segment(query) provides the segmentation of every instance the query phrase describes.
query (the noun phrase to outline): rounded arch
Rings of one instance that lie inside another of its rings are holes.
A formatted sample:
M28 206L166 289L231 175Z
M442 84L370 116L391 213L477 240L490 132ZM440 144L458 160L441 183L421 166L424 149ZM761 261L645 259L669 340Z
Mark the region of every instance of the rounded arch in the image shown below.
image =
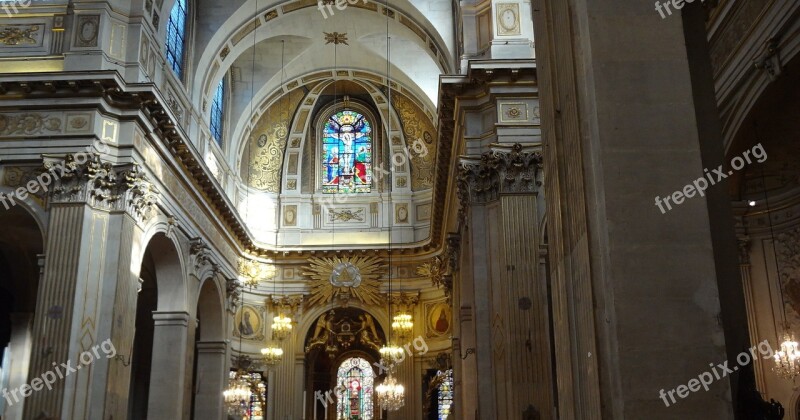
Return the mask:
M22 208L34 220L38 227L42 242L46 243L48 227L49 225L49 216L42 205L33 198L33 195L29 195L23 200L15 195L14 200L16 203L16 207ZM0 194L7 196L13 193L15 194L15 189L5 186L0 186ZM0 212L7 211L13 207L6 209L0 203Z
M226 317L224 288L220 284L219 276L205 278L200 287L197 302L197 318L200 322L199 337L199 341L224 341L227 337L226 325L227 327Z
M315 307L308 311L298 320L297 329L298 334L293 334L292 339L295 340L293 348L297 349L297 354L302 355L305 353L305 342L316 322L323 313L342 308L334 305L324 305ZM348 303L348 308L354 308L359 309L368 314L378 323L378 327L383 331L389 331L391 323L385 310L375 311L373 307L369 307L360 302L354 302L352 301Z
M237 9L226 21L219 24L219 28L231 28L227 31L219 31L210 39L196 65L197 70L191 90L193 100L198 109L211 93L211 87L215 86L237 58L244 54L254 44L270 38L289 35L294 36L301 35L310 21L312 26L326 27L326 21L315 3L303 3L293 2L278 8L276 3L258 3L254 0L250 0ZM452 54L436 26L413 3L406 0L400 0L389 7L395 20L392 27L392 36L405 38L408 43L419 46L418 53L425 55L432 65L438 68L438 73L452 73ZM380 12L382 8L370 8L354 6L347 10L351 17L362 22L371 22L375 24L375 34L385 33L385 25L374 18L383 16ZM292 78L310 67L322 68L318 65L308 65L307 60L320 59L316 50L294 68L287 64L288 73ZM370 31L363 29L359 39L370 36ZM317 49L325 44L321 37L315 40L318 44ZM400 68L392 74L403 73ZM406 74L415 74L407 68ZM257 4L259 9L256 14L254 10ZM398 63L403 66L411 63ZM255 31L255 39L251 36Z
M179 311L194 312L189 310L187 295L188 289L184 272L184 263L179 245L172 239L162 232L156 232L149 240L143 250L141 260L143 265L147 263L152 264L158 293L157 306L157 311Z
M349 111L356 114L355 118L361 118L368 126L368 137L370 158L368 163L374 167L382 167L384 151L390 148L389 142L381 128L382 120L376 115L371 106L357 99L351 99L346 106L340 103L329 103L319 110L311 123L310 129L315 131L313 136L304 136L303 141L308 141L312 138L317 140L313 148L313 156L316 158L309 161L313 164L314 171L307 174L313 176L312 184L313 188L312 193L325 192L323 187L326 176L322 173L321 164L319 157L323 156L323 149L325 145L324 131L336 116L340 113ZM375 192L382 189L380 185L375 185L379 180L369 177L370 188L369 192ZM303 162L305 148L301 145L299 161ZM354 145L358 145L358 139L353 139ZM337 148L337 152L341 156L342 151ZM354 150L354 154L358 154L358 150Z

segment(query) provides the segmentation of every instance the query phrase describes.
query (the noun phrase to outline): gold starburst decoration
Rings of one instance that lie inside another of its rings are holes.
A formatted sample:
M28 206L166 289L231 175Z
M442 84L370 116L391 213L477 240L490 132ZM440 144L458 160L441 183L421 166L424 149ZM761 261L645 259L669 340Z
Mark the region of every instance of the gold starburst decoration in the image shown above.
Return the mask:
M348 42L347 33L343 33L333 32L331 33L323 32L326 41L326 45L332 43L336 45L340 44L349 45Z
M309 259L309 266L304 267L303 274L311 278L310 296L308 302L309 306L328 303L335 298L342 300L346 307L347 301L351 298L355 298L367 305L382 305L382 298L379 291L380 283L378 279L387 266L382 259L377 257L356 256L343 258L336 257L332 258L323 258L313 257Z

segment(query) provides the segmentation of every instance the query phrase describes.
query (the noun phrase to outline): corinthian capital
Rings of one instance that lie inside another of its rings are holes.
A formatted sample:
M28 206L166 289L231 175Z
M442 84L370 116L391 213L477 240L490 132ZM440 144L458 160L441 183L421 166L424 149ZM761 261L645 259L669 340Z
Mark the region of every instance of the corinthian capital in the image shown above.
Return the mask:
M542 156L538 151L526 150L518 142L509 148L498 146L479 157L465 157L461 159L457 183L459 198L464 208L471 203L486 203L498 199L500 194L535 194L542 183L538 178L542 165Z

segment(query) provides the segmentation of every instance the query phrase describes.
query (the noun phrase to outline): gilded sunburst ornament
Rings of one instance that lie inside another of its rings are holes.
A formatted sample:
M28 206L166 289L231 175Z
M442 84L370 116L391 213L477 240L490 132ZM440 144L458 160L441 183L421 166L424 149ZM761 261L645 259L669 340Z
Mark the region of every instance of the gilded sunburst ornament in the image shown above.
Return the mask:
M383 302L379 290L379 276L387 268L382 259L377 257L356 256L343 258L336 257L332 258L323 258L313 257L309 259L309 266L304 267L303 274L311 278L310 296L308 302L309 306L329 303L335 298L343 301L345 307L349 298L355 298L367 305L379 305Z
M323 32L326 41L326 45L332 43L336 45L340 44L349 45L348 42L347 33L343 33L333 32L331 33Z

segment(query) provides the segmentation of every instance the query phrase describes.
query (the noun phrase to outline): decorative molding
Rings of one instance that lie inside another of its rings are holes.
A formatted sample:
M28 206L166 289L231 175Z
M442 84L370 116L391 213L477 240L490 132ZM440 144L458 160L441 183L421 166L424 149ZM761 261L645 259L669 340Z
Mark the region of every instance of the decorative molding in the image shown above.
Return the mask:
M86 48L97 47L98 45L98 40L100 21L100 15L78 15L77 20L75 42L76 47Z
M62 120L59 116L51 116L47 114L35 113L22 113L20 114L4 114L0 115L0 136L20 136L18 135L29 136L50 133L61 133L63 125Z
M236 278L226 278L226 287L227 307L228 313L235 314L238 308L239 301L241 292L240 284Z
M378 278L385 270L387 266L380 257L354 256L342 258L338 257L326 258L310 257L309 266L305 266L302 274L311 278L307 303L308 307L320 304L330 303L333 299L338 299L345 307L352 297L367 305L381 305L383 300L379 292L380 283ZM334 276L334 270L341 272L339 276ZM348 276L342 279L344 275Z
M220 271L219 265L215 262L213 257L214 255L210 248L207 244L204 239L198 237L190 240L190 266L194 269L194 273L200 281L208 278L212 278L217 275Z
M338 212L332 208L328 214L329 222L333 222L337 221L346 223L351 221L362 222L364 221L364 210L366 209L360 208L355 209L342 209Z
M336 45L340 44L349 45L348 42L347 33L342 33L334 32L330 33L326 32L323 32L325 41L326 41L326 45L332 43Z
M6 46L13 46L36 45L39 43L38 38L40 34L39 32L41 27L38 23L33 25L4 25L0 26L0 42Z
M424 263L417 268L416 273L421 276L430 278L432 284L438 288L443 288L448 301L452 298L453 280L453 274L459 270L460 242L460 234L450 233L447 237L447 242L444 252L440 255L435 257L428 262Z
M74 154L69 154L62 158L43 155L44 170L51 175L54 186L50 192L51 203L85 203L99 209L125 211L140 223L149 220L154 214L159 192L136 163L114 167L111 163L102 161L99 154L79 152Z
M462 158L457 181L459 198L463 210L470 204L478 204L487 203L498 199L500 194L536 194L542 183L538 178L542 165L542 157L540 153L524 151L522 145L518 143L512 146L510 150L497 149L483 154L479 160L474 158Z

